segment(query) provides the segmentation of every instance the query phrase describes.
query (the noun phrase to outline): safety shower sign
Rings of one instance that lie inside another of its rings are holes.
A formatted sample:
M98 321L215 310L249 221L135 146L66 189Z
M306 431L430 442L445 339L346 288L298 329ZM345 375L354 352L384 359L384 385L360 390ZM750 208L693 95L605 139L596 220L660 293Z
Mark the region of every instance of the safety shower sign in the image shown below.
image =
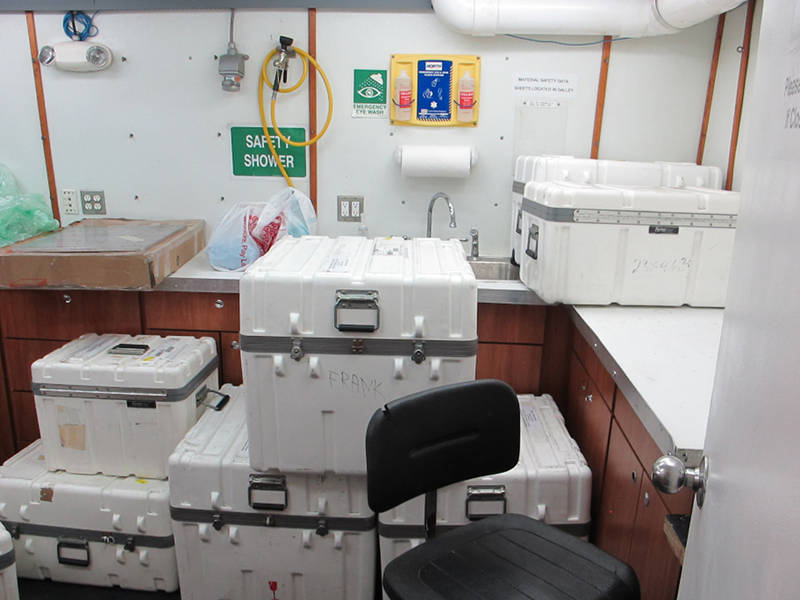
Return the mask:
M388 115L387 92L387 71L375 69L354 69L354 85L352 118L384 118Z
M250 127L242 126L233 126L231 131L232 167L234 176L282 176L279 169L275 158L270 151L267 139L261 126ZM287 144L270 128L270 138L276 150L282 165L290 177L306 177L306 148ZM306 138L305 128L295 127L280 128L282 135L290 141L303 142Z

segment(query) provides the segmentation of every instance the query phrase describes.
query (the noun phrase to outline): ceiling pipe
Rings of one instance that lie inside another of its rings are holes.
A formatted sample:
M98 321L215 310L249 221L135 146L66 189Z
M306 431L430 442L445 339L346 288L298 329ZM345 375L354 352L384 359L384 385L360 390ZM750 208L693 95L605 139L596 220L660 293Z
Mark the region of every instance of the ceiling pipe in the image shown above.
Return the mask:
M741 4L742 0L432 0L434 12L441 21L458 32L478 36L490 36L500 34L573 35L605 35L631 37L642 37L674 33L732 9Z

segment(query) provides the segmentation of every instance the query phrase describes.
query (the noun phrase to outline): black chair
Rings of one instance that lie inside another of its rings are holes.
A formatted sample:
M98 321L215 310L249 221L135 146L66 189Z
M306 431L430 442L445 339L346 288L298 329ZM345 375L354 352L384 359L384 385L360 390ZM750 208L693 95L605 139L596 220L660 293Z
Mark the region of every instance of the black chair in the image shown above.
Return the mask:
M515 393L507 384L496 380L482 380L434 388L393 401L374 413L366 429L366 452L369 506L376 512L383 512L424 493L426 542L391 561L383 573L383 587L392 600L442 600L517 599L556 600L639 600L639 584L632 568L594 546L556 528L525 516L510 514L490 517L435 536L436 489L462 480L509 470L517 463L519 452L519 404Z

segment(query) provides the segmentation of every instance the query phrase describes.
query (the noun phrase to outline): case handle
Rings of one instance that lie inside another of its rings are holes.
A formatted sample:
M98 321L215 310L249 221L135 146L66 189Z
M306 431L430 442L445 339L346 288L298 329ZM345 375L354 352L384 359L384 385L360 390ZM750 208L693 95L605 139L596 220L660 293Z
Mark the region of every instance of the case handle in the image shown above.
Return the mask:
M288 505L288 490L285 476L279 475L251 474L249 479L248 500L250 506L255 509L264 510L285 510Z
M146 344L140 344L120 343L111 348L108 352L109 354L120 355L128 355L139 356L145 354L151 348Z
M378 330L380 323L380 309L378 303L378 292L374 290L337 290L334 317L334 325L339 331L372 332Z
M88 541L84 539L59 538L57 544L57 559L59 564L84 567L90 566L90 554Z
M516 227L515 227L517 235L522 233L521 223L522 219L522 208L520 207L520 208L517 212Z
M527 244L526 250L526 254L536 261L538 257L539 229L537 224L531 224L529 228Z
M506 490L504 485L497 485L495 486L467 486L465 509L465 513L467 518L472 521L481 519L490 516L505 514L507 505L506 494Z

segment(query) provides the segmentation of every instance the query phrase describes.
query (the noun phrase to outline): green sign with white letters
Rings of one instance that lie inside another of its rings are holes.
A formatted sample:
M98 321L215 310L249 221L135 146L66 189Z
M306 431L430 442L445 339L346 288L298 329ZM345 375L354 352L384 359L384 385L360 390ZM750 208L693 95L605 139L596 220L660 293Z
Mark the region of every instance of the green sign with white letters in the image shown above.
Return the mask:
M266 137L261 127L231 127L231 142L233 175L240 176L281 176L275 157L271 154ZM298 147L287 144L270 128L270 137L284 168L290 177L305 177L307 172L306 165L306 147ZM291 141L301 142L306 140L306 133L304 128L292 127L280 128L284 137Z

